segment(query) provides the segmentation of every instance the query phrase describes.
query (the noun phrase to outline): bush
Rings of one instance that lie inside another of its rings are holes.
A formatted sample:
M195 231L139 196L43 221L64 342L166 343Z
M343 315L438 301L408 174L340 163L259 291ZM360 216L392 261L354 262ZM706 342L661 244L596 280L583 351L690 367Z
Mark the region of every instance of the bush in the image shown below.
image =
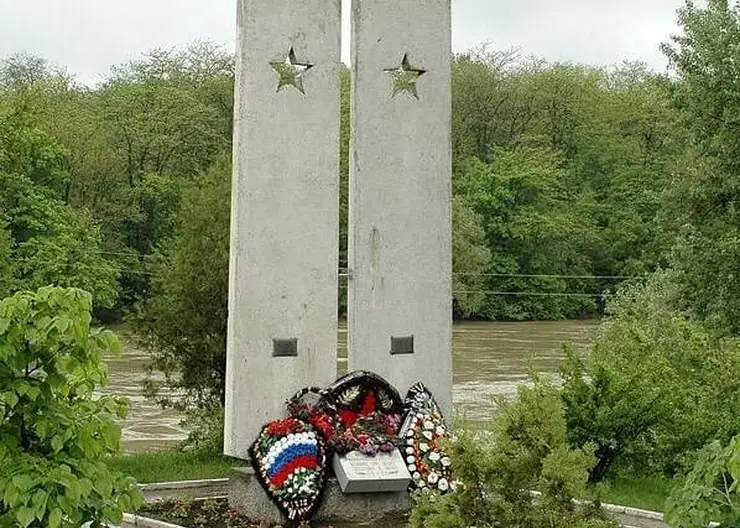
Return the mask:
M489 433L464 432L451 446L451 456L459 484L454 492L441 496L426 492L418 493L410 521L411 528L466 528L470 526L490 526L526 528L578 528L617 527L616 523L605 518L598 507L578 507L572 500L584 496L589 469L595 461L588 447L576 450L569 448L563 407L557 389L542 380L535 380L534 387L520 387L517 401L499 401L500 407ZM536 490L541 493L536 499L530 490Z
M203 405L188 408L182 426L189 431L188 437L182 445L182 449L204 455L222 454L224 449L224 408L219 405Z
M582 446L590 443L596 446L595 453L597 462L590 471L590 482L599 482L607 475L615 464L634 462L630 457L638 450L654 443L654 432L664 419L666 412L665 400L659 390L640 392L635 389L635 377L625 373L621 376L602 365L587 365L572 349L566 348L566 359L561 368L564 384L562 396L565 407L568 436L573 446Z
M666 504L666 520L672 528L686 528L707 527L711 521L720 522L721 527L735 527L740 525L740 437L736 437L726 446L717 441L710 443L697 455L694 467L683 485L675 489Z
M124 416L127 404L122 400L107 396L94 396L95 389L107 379L102 355L108 351L119 351L120 345L111 332L90 329L92 300L90 295L80 290L45 287L34 293L22 292L0 302L0 416L0 468L0 526L28 528L78 527L90 521L92 527L103 526L105 522L120 523L123 511L140 506L142 497L133 480L109 470L104 461L106 456L120 452L120 430L113 420Z
M591 443L596 444L599 461L592 473L592 480L599 480L613 468L630 470L641 474L658 473L674 474L680 470L687 456L715 438L724 443L740 432L740 416L736 411L740 406L740 345L737 340L718 339L700 323L677 310L677 286L671 273L660 272L645 284L627 287L609 307L610 317L602 326L601 332L586 361L580 361L572 355L563 370L565 381L563 393L570 441L576 447Z

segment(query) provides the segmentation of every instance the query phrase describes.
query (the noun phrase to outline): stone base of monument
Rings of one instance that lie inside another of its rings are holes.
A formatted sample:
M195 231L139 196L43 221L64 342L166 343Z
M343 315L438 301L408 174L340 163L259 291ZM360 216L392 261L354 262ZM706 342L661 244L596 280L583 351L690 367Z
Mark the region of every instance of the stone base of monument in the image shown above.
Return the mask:
M321 507L313 518L316 522L324 524L352 524L372 526L405 526L404 522L411 509L411 501L407 491L394 492L355 493L343 494L337 480L332 478L328 482ZM280 512L270 500L256 478L251 468L237 468L232 471L229 488L229 505L250 518L282 522Z

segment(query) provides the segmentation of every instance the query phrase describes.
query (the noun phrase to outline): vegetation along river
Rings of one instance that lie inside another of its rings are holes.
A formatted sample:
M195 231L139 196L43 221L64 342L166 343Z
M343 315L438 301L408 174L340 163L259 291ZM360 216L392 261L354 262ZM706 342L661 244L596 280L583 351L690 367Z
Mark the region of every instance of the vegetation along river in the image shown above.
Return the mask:
M562 343L571 343L582 349L595 334L599 321L560 321L553 322L502 323L498 322L468 322L455 325L453 338L454 360L454 399L456 410L472 421L479 423L486 421L491 415L493 395L512 396L516 391L517 385L527 381L530 363L540 373L554 374L563 355ZM160 448L185 438L186 432L179 426L180 416L172 410L164 410L143 396L142 385L149 354L136 347L134 336L124 327L114 328L124 344L124 355L118 358L108 358L109 378L106 392L127 396L132 404L128 418L122 423L124 446L127 451L140 451ZM340 357L345 356L346 332L343 327L340 331L339 374L346 372L346 362Z

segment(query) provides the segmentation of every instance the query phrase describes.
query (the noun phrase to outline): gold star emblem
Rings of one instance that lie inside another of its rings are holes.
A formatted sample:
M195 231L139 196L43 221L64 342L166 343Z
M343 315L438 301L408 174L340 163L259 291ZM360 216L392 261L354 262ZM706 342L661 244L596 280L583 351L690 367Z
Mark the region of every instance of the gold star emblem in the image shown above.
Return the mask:
M279 79L277 90L278 92L285 87L292 86L304 94L303 75L315 65L312 64L299 62L296 57L295 50L291 47L285 60L281 61L271 62L270 64L278 75Z
M385 71L391 78L393 82L393 93L392 97L396 97L400 93L406 92L418 100L419 98L417 87L417 81L427 71L422 69L412 67L408 58L408 54L404 54L401 64L399 68L386 69Z

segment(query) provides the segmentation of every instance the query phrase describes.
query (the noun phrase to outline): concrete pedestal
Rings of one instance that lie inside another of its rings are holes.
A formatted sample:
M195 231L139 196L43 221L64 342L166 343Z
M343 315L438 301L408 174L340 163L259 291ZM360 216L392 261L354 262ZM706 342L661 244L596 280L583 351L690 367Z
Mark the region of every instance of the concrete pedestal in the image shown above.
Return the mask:
M342 494L336 479L330 479L324 496L322 505L314 517L314 521L324 524L338 524L343 527L349 524L359 524L368 526L393 528L406 526L406 518L411 509L411 501L408 492ZM229 488L229 505L251 518L282 522L279 511L269 499L250 468L237 468L232 471Z

